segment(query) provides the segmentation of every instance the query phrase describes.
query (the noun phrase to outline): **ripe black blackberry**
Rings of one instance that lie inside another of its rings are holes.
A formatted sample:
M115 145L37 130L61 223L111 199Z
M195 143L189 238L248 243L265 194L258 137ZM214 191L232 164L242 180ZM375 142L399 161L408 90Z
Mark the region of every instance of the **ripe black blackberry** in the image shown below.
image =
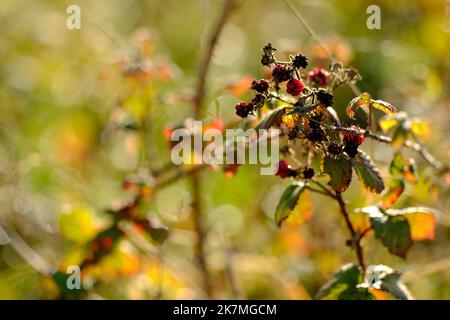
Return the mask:
M293 58L291 62L294 67L297 68L305 68L307 67L309 62L307 57L300 53Z
M347 142L344 147L344 151L348 154L349 157L354 158L358 153L358 145L355 144L350 142Z
M256 107L262 107L264 104L266 97L264 95L260 94L256 94L254 98L252 99L251 104L255 106Z
M305 168L303 172L303 175L305 179L312 179L310 178L314 177L315 172L313 168Z
M326 140L326 137L322 129L320 127L318 128L314 128L308 136L308 139L312 142L318 142Z

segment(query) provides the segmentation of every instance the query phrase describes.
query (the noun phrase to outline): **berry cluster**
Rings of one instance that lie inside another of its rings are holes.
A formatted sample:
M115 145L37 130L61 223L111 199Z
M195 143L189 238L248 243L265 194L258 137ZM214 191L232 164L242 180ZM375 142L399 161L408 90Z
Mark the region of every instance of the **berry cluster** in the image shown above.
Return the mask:
M254 91L255 95L251 102L240 102L234 106L237 115L244 118L251 114L257 109L262 107L267 99L271 99L275 97L269 91L272 85L276 89L277 93L283 83L287 83L285 85L286 92L293 97L298 97L302 95L306 89L299 70L308 66L309 62L307 57L300 53L295 56L290 56L290 62L280 62L276 60L275 55L276 49L269 43L262 49L263 53L261 59L261 64L272 69L272 78L270 82L264 79L260 80L254 80L251 85L251 89ZM321 102L323 100L325 105L331 105L333 98L322 96Z

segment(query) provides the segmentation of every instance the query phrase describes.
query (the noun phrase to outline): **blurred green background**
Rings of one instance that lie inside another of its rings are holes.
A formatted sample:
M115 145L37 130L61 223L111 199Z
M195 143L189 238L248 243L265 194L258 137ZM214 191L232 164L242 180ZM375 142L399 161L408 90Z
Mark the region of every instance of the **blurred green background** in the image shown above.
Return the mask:
M163 166L170 158L170 146L163 134L166 127L181 124L192 112L192 96L200 51L222 5L219 0L141 0L49 1L1 0L0 9L0 225L13 225L19 233L47 263L63 268L78 261L83 242L105 219L104 210L128 199L130 195L121 188L121 180L128 174ZM235 178L226 177L221 170L202 172L205 185L203 199L206 214L208 263L214 276L216 298L233 298L226 276L230 261L227 249L232 248L232 263L242 297L260 299L309 299L341 264L354 261L354 255L345 244L348 234L334 204L314 196L313 218L308 224L295 228L277 228L272 218L278 199L288 182L275 177L260 176L258 166L240 166ZM437 158L448 161L450 10L444 0L400 1L318 1L294 1L295 5L337 59L358 69L364 79L357 85L376 98L391 102L410 115L429 118L433 132L425 143ZM144 255L125 240L110 263L94 271L96 282L90 290L101 297L122 299L202 298L199 273L193 262L193 230L189 218L191 197L189 181L181 180L157 192L144 208L147 215L172 229L170 239L154 254ZM249 97L244 87L248 78L260 78L264 75L259 63L261 48L269 41L278 49L281 57L300 51L305 53L314 65L328 66L329 62L283 1L241 1L220 39L207 82L208 90L204 118L211 119L219 113L224 123L235 120L234 103ZM406 261L391 255L372 235L363 242L369 264L383 263L404 272L404 279L417 299L450 299L450 226L448 188L436 196L429 184L435 173L418 157L421 182L408 188L397 206L429 206L440 210L435 241L415 244ZM19 256L10 244L5 232L0 233L0 299L56 298L54 285ZM350 210L371 204L379 198L364 193L355 178L346 197ZM368 30L366 9L371 3L381 6L382 30ZM68 30L65 24L70 3L81 7L81 30ZM373 145L373 158L380 167L387 166L393 154L387 147ZM341 88L336 95L335 107L341 114L353 95L348 88ZM65 212L72 212L74 219L60 219ZM86 214L73 214L75 208ZM133 72L137 65L143 73Z

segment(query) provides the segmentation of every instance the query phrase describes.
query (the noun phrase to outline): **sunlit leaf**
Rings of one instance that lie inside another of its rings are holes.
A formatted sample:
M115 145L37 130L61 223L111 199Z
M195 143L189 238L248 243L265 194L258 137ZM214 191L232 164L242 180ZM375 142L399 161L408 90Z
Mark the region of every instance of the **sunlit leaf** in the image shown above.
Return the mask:
M304 189L300 194L296 205L289 216L286 218L285 223L295 225L302 225L310 220L312 216L312 211L313 209L311 195L309 190Z
M401 212L409 222L411 234L412 241L430 240L434 239L435 235L436 218L432 210L428 208L420 207L411 207L400 210Z
M361 234L371 228L370 219L368 215L368 214L361 212L354 212L349 215L350 219L351 222L354 229L357 233Z
M371 192L380 193L384 188L384 184L379 171L368 155L361 151L360 150L355 157L351 159L351 163L363 187L367 190Z
M357 266L351 264L347 264L333 274L332 278L320 289L316 296L316 298L323 300L375 300L374 296L368 292L367 288L358 287L358 284L362 282L363 278Z
M383 265L371 265L367 267L367 269L364 278L364 282L358 286L368 288L370 293L371 293L379 300L395 299L408 300L413 298L404 284L400 282L400 274L391 268L387 266Z
M353 119L356 114L356 110L359 108L364 107L370 107L371 101L371 96L367 93L365 92L351 100L346 109L346 112L349 117Z
M296 183L291 185L285 190L280 199L276 209L275 216L275 221L279 227L284 221L291 224L295 224L299 225L304 223L310 219L312 212L312 205L310 196L307 191L305 196L306 186L302 183Z
M366 213L370 218L371 226L375 231L376 237L381 240L383 244L387 247L390 252L398 256L405 258L407 252L413 243L413 241L428 240L434 239L436 222L436 218L432 209L421 207L413 207L401 209L392 209L384 210L380 207L376 206L371 206L367 207L356 209L356 213Z
M321 165L323 173L330 175L330 181L327 183L336 191L341 192L345 191L348 187L351 181L352 173L351 164L349 160L342 154L338 158L328 157L324 158Z
M382 111L387 114L392 114L397 112L397 108L390 104L390 103L380 100L372 100L371 105L373 107L377 109Z
M75 242L82 243L86 242L90 240L95 237L97 230L96 224L93 213L86 209L82 208L78 208L69 212L64 213L60 216L59 223L61 234L68 239Z
M405 187L404 181L401 179L394 179L390 184L389 188L385 194L383 196L381 203L382 208L386 209L392 206L398 199L403 192Z
M300 117L301 116L297 113L295 112L291 112L282 116L282 123L283 123L289 128L293 128L298 124Z

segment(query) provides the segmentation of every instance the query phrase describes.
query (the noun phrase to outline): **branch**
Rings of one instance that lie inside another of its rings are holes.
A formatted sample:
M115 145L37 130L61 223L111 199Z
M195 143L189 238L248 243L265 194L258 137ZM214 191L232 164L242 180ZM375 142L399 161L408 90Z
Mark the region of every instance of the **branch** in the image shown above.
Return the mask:
M234 7L234 0L225 0L221 15L215 27L211 32L204 55L199 64L198 78L196 92L194 99L194 118L199 119L202 112L203 102L206 90L205 85L213 54L224 27ZM194 228L197 235L196 249L197 257L202 273L205 292L210 298L212 295L212 283L210 274L207 266L205 254L205 232L202 223L202 217L203 213L201 200L202 190L200 171L193 171L192 180L193 194L192 211L194 222Z
M444 165L429 152L426 147L416 142L409 140L404 140L403 146L412 150L416 152L435 169L441 173L445 173L449 170L448 166ZM383 135L378 135L369 130L360 130L342 127L332 126L321 123L326 129L337 131L347 132L351 132L361 134L373 140L377 141L381 143L391 144L393 140L392 137ZM313 119L309 119L310 121L319 122Z
M349 217L349 214L346 208L346 205L342 197L341 193L337 192L335 198L339 205L341 213L343 216L345 220L348 229L349 229L352 239L352 246L355 250L357 255L358 262L361 268L363 273L365 272L365 265L363 251L360 242L362 238L362 237L358 236L357 232L354 229Z

